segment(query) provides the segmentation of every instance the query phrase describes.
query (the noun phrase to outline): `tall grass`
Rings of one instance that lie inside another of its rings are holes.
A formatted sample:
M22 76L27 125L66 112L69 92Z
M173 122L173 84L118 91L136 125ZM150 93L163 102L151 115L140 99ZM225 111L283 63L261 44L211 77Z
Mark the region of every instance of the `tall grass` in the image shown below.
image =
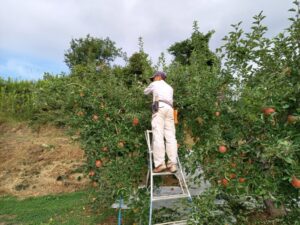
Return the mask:
M30 119L33 114L34 110L34 91L36 83L32 81L18 81L10 79L4 80L0 78L0 113L7 117L13 117L19 120L26 120Z
M72 83L73 78L65 75L54 75L46 74L42 80L34 81L20 81L9 79L5 80L0 78L0 116L7 119L13 119L19 121L27 120L36 124L51 123L58 125L65 125L68 119L68 112L72 110L73 106L73 102L72 100L75 86L70 86L67 84Z

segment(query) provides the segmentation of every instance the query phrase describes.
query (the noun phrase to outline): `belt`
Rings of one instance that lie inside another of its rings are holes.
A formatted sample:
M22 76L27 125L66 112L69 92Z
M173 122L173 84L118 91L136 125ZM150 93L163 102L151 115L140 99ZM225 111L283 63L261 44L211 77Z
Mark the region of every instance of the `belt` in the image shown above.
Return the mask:
M162 102L167 104L173 108L173 103L172 105L169 101L163 100L159 100L159 102Z

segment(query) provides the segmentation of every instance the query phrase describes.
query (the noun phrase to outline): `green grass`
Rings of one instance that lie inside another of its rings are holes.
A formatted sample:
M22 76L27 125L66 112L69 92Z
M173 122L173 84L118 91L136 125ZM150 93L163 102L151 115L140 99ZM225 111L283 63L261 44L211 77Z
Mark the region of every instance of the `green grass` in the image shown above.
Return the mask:
M26 225L43 224L63 224L67 225L84 224L98 224L104 219L109 216L115 216L112 214L117 214L112 210L108 210L101 215L91 212L89 205L89 197L88 190L84 192L78 192L58 195L54 195L39 197L33 197L21 200L15 197L9 196L0 197L0 223L8 224L22 224Z

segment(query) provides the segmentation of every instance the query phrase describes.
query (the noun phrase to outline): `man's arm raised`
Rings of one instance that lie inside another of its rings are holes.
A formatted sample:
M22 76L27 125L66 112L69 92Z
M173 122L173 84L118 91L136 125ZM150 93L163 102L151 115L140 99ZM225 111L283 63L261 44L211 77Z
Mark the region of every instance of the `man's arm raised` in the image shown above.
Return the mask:
M151 83L148 87L144 89L144 94L147 95L152 93L153 91L153 83Z

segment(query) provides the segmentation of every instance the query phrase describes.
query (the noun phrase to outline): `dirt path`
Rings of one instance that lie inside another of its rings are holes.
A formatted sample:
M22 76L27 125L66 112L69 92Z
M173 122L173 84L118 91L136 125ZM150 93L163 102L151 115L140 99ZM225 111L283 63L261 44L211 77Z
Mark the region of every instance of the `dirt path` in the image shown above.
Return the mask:
M45 126L38 131L34 132L26 124L17 124L13 125L3 122L0 126L0 195L12 194L20 197L37 196L57 193L74 191L85 187L88 183L88 179L84 177L81 169L84 162L84 153L80 148L78 144L73 143L71 139L62 130L49 126Z

